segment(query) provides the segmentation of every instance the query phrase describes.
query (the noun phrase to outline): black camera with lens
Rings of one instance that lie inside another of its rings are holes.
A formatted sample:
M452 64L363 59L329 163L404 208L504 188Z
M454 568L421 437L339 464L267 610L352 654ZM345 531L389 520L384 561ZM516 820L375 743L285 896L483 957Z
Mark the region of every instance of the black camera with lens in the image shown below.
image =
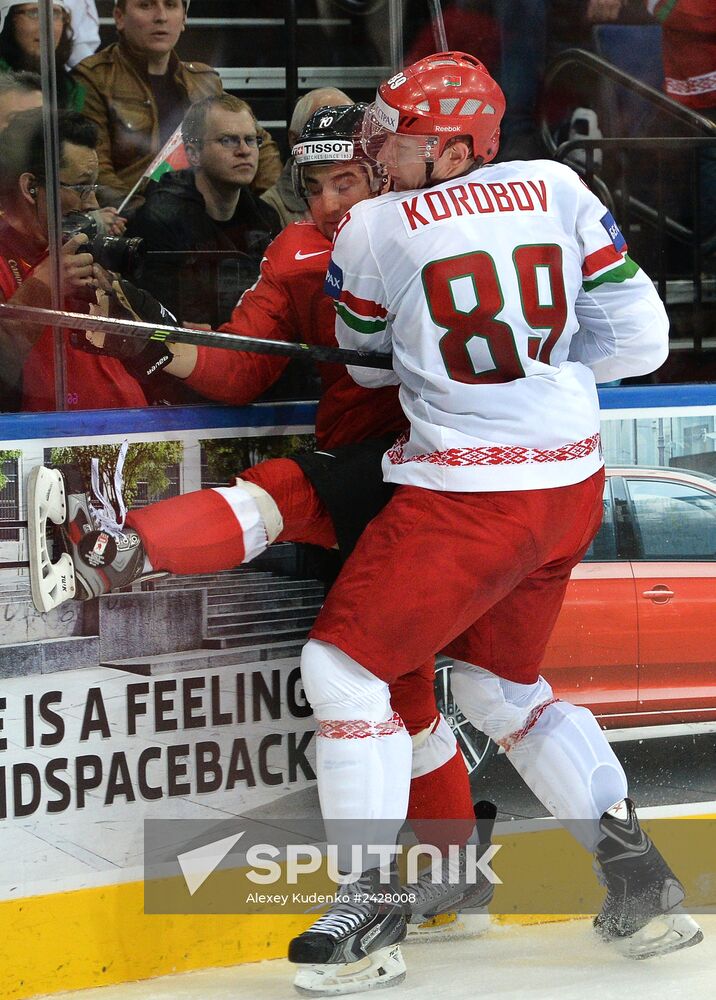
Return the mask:
M62 218L62 239L64 243L80 233L87 235L89 242L81 247L80 252L88 252L100 266L111 272L116 272L127 278L138 278L141 274L142 265L145 253L143 238L129 238L99 234L96 220L89 214L82 212L72 212Z

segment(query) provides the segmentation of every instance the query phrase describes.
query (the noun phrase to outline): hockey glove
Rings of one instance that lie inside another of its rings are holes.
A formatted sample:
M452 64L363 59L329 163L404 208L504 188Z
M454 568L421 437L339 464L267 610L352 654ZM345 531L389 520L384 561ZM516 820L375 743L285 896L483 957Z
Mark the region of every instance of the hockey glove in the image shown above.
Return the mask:
M150 377L161 371L173 359L173 354L162 338L162 332L158 330L146 339L118 334L79 333L73 340L74 344L91 353L107 354L119 358L130 373L139 379ZM112 282L111 290L108 294L98 293L98 308L91 311L115 318L166 325L177 325L174 315L146 291L121 278L115 278Z

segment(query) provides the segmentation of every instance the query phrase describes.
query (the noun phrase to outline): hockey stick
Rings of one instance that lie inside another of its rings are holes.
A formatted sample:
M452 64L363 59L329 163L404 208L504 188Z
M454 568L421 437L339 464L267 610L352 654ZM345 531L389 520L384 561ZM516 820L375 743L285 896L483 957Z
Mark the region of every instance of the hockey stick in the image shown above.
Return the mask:
M299 342L287 342L254 338L232 333L189 329L184 327L164 326L115 318L108 318L67 311L51 310L0 303L0 322L3 316L15 320L20 320L39 325L119 335L140 340L170 341L226 349L234 351L294 357L309 357L316 361L371 368L392 369L392 355L362 352Z
M443 52L448 51L448 46L443 13L441 4L441 0L428 0L428 6L432 15L432 28L434 40L436 47L436 52Z

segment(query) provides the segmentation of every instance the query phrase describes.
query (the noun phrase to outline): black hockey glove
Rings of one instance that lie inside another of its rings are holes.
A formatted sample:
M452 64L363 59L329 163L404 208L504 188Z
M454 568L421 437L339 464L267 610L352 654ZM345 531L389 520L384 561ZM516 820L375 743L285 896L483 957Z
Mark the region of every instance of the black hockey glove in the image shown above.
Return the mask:
M101 346L94 346L83 332L73 335L73 344L91 353L110 355L119 358L130 373L140 380L158 374L172 359L174 355L161 338L161 333L150 334L146 339L118 334L106 334ZM146 291L121 278L115 278L112 282L111 292L107 293L108 315L113 318L152 323L158 326L177 325L177 320L171 312Z

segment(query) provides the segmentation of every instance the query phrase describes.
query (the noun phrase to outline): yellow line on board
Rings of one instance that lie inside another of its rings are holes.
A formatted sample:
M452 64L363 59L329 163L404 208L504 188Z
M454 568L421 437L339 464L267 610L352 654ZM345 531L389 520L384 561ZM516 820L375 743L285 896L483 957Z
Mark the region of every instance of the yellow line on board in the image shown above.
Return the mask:
M0 902L0 996L5 1000L21 1000L38 995L129 982L180 972L285 957L288 941L307 927L315 917L304 915L144 915L144 883L138 882Z
M310 925L316 915L144 915L144 883L138 882L0 902L0 996L5 1000L26 1000L34 996L136 981L189 971L285 957L289 940ZM499 924L532 924L572 918L559 915L527 915L507 914L494 917Z

